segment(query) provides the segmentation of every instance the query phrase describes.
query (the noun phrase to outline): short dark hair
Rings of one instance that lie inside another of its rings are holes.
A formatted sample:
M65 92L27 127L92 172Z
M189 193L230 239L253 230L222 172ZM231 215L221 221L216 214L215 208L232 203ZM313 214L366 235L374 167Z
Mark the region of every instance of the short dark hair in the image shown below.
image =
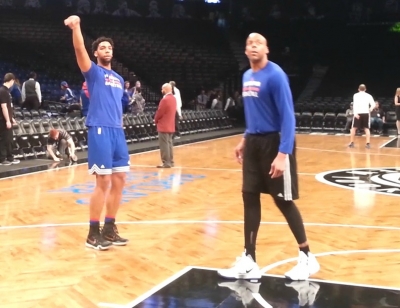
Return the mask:
M29 78L31 78L36 79L37 75L36 73L32 71L31 73L30 71Z
M174 88L176 85L175 81L171 81L169 82Z
M112 39L107 37L100 37L98 38L94 41L93 40L92 47L92 52L93 54L96 50L97 51L99 44L103 42L109 42L114 49L114 43Z
M12 73L6 73L3 79L4 84L5 83L8 82L12 80L15 80L15 75Z

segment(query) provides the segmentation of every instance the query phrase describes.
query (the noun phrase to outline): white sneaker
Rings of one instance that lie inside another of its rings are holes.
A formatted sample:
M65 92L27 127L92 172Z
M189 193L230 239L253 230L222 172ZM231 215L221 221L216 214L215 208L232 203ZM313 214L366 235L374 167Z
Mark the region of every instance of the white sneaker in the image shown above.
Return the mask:
M224 269L218 270L218 274L222 277L230 279L242 279L251 280L260 279L262 275L258 265L254 261L250 255L246 255L244 251L241 257L238 257L232 267L228 269Z
M297 265L292 269L289 271L285 273L285 277L295 281L302 280L306 280L312 275L318 272L320 268L320 266L316 258L313 254L309 252L307 256L304 252L300 251L299 252L299 256Z
M316 299L317 294L320 288L319 284L313 282L303 281L294 281L290 283L285 283L286 287L291 287L297 291L298 293L299 306L303 307L304 306L309 305L309 306L313 305Z
M254 299L253 294L254 293L259 293L259 290L261 283L252 283L245 280L237 280L234 282L226 282L218 283L218 286L222 287L226 287L230 289L234 292L234 296L236 300L241 301L245 307L249 306Z

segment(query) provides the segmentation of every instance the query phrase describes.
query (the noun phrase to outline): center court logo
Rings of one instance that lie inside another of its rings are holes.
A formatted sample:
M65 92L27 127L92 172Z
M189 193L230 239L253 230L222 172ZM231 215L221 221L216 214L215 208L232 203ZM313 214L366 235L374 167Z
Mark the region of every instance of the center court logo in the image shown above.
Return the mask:
M360 190L364 190L376 193L396 196L400 196L400 168L391 168L382 167L378 168L361 168L351 169L333 170L315 175L317 180L323 183L334 186L347 189Z

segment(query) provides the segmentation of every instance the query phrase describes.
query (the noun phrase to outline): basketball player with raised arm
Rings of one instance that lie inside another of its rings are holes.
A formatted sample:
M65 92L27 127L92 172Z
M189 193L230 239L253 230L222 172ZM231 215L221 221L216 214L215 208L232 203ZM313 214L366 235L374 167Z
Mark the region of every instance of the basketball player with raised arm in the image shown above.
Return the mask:
M244 206L244 251L232 268L218 270L219 275L225 278L234 279L260 279L262 274L256 262L256 242L261 220L261 204L260 197L261 193L271 195L275 204L284 216L297 242L299 249L298 264L284 275L291 280L307 280L309 276L318 272L320 267L315 257L310 251L301 214L293 201L299 198L296 160L295 129L295 118L292 95L287 76L281 68L273 62L269 61L267 55L269 51L266 40L261 34L251 33L247 39L245 52L250 62L251 68L243 74L243 100L247 127L243 138L235 149L236 158L242 165L242 173L243 179L242 194ZM280 235L276 234L271 236L275 241Z
M351 135L350 137L351 141L349 145L350 148L354 148L354 140L357 129L364 130L366 137L366 148L369 149L370 147L370 113L373 109L375 105L375 102L373 98L370 94L366 93L366 87L364 84L360 84L358 89L358 93L354 94L353 99L353 119L351 131Z
M89 55L86 50L78 16L71 16L63 22L72 30L73 44L78 64L87 83L88 91L90 95L90 103L87 116L86 125L88 129L88 162L89 174L96 174L96 187L90 199L90 227L85 246L100 250L106 250L112 245L122 246L127 244L128 240L120 237L115 223L115 219L121 200L127 172L130 170L129 155L122 124L122 107L123 87L124 83L123 78L111 69L111 62L113 55L113 42L110 38L100 37L92 43L92 51L97 60L97 64L91 61ZM100 218L105 202L106 206L105 224L100 232ZM110 190L106 200L106 194Z

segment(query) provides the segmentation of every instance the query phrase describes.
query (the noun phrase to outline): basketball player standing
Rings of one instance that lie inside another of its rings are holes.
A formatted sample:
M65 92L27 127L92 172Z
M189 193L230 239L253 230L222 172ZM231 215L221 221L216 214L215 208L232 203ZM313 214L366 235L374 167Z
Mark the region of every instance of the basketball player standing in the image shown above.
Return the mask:
M366 136L366 148L369 149L370 147L370 113L373 109L375 105L374 99L370 94L366 93L366 87L364 84L360 84L358 89L358 93L354 94L353 99L353 116L354 114L353 121L351 131L351 135L350 137L351 141L349 145L350 149L354 147L354 140L357 129L364 129Z
M87 247L106 251L112 244L122 246L127 244L128 240L120 237L114 221L121 201L123 188L125 183L126 174L129 170L129 155L122 124L122 107L123 87L124 83L123 78L111 69L111 62L113 55L113 42L110 38L100 37L92 43L92 51L97 60L97 65L91 61L85 47L80 25L80 18L76 16L71 16L63 22L72 30L73 44L78 64L86 80L91 103L88 110L86 125L88 129L88 160L89 174L96 174L96 186L90 200L90 228L86 243ZM106 204L106 213L104 227L100 233L100 217L105 202ZM111 183L110 191L106 201L106 195Z
M261 219L261 210L260 193L271 194L276 205L285 217L292 232L299 246L299 253L298 264L284 276L293 280L305 280L318 271L320 267L315 257L310 251L301 215L293 200L299 199L295 150L295 120L292 96L287 76L278 65L268 60L267 54L269 52L266 39L260 34L254 33L249 35L246 44L246 54L250 62L251 69L246 72L243 77L243 100L247 127L244 137L235 150L238 161L243 164L243 181L242 194L244 205L244 246L245 250L242 255L230 269L222 269L218 271L220 276L231 279L260 279L262 274L256 262L256 241Z

